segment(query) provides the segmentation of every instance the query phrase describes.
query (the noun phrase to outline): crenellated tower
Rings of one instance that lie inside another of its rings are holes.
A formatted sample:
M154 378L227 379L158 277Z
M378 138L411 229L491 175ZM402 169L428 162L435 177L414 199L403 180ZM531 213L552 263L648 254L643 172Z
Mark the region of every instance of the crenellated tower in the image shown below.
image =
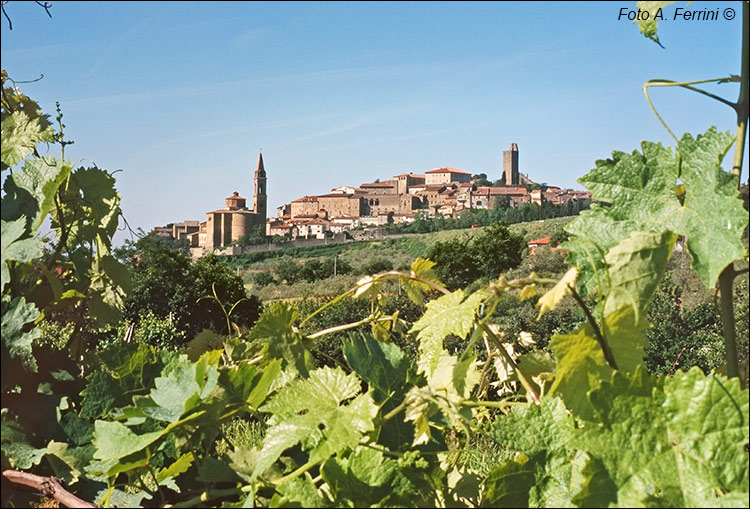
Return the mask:
M519 155L517 143L511 143L510 150L503 151L503 173L505 177L505 186L517 186L520 184L519 177Z

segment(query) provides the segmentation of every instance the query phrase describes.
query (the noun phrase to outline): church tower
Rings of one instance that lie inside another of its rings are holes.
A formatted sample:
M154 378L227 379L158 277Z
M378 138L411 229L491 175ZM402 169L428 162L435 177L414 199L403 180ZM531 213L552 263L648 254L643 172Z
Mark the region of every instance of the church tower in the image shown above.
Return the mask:
M258 162L254 177L253 211L261 218L262 224L264 224L267 218L267 179L261 152Z

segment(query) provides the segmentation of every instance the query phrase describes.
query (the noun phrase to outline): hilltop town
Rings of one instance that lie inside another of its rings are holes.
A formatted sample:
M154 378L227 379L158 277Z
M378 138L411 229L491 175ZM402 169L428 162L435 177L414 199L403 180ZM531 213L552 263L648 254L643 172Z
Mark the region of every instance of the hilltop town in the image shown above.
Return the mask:
M239 241L261 225L265 225L265 235L283 237L288 239L309 238L321 239L362 227L411 222L419 215L427 219L439 215L446 217L459 217L464 210L492 209L500 204L511 207L527 203L541 204L547 202L555 204L591 199L590 192L538 185L519 172L519 153L517 143L512 143L509 150L503 151L502 176L495 184L457 168L438 168L420 174L404 173L394 176L389 180L363 183L356 187L346 185L334 188L328 194L304 196L276 208L276 217L267 218L267 177L261 153L254 175L253 208L249 209L244 198L237 192L226 198L224 208L208 212L205 221L186 221L156 228L159 234L177 239L187 239L194 254L219 250Z

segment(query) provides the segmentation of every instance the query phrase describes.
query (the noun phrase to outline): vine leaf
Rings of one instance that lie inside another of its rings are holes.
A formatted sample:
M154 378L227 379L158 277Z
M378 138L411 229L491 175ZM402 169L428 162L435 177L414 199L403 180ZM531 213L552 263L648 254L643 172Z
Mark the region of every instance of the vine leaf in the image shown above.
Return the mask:
M457 358L441 350L436 368L429 378L426 386L419 387L415 386L411 388L404 399L405 408L405 421L414 421L414 446L427 443L431 436L430 419L440 411L454 427L463 427L465 422L471 418L471 411L467 408L459 408L461 401L469 397L473 389L479 381L480 376L475 365L475 358L470 356L459 362Z
M605 260L608 268L609 290L604 289L606 296L603 313L605 317L624 307L632 307L637 321L640 315L645 314L647 305L657 288L673 250L677 237L673 232L666 231L660 234L641 232L634 232L607 253Z
M13 171L2 187L6 194L3 200L3 206L2 217L7 220L25 216L29 222L29 227L33 233L37 230L54 206L54 198L58 190L71 174L73 167L72 163L49 156L44 158L35 158L26 160L21 171Z
M417 489L403 472L397 461L385 457L382 452L360 446L348 457L332 457L323 464L320 471L336 501L345 501L350 507L388 507L396 505L413 505L419 494Z
M442 284L434 270L435 262L419 257L411 264L411 275L427 280L431 281L437 284ZM419 306L423 305L425 293L429 292L432 288L427 284L422 282L404 278L405 279L401 279L402 285L410 300Z
M24 331L25 326L39 318L40 312L33 303L28 303L23 296L12 300L9 295L3 295L2 300L2 343L12 358L19 358L22 362L24 370L37 372L37 363L32 350L32 342L42 336L39 328L34 328L28 331ZM4 355L3 362L4 369L7 362Z
M361 383L356 375L344 373L341 369L325 367L310 372L309 378L293 380L259 409L272 414L268 422L269 427L261 450L260 457L251 477L253 481L276 461L285 450L301 442L303 449L310 451L309 462L313 463L321 461L338 452L355 448L364 435L374 429L373 420L378 411L369 394L360 394Z
M161 430L138 435L122 423L99 420L96 420L94 424L94 434L93 443L95 447L94 458L99 460L108 461L120 459L140 451L157 440L164 433Z
M270 359L284 359L284 367L290 367L302 376L306 376L315 363L309 351L302 342L302 337L293 325L298 316L298 310L294 307L287 304L274 302L268 306L249 333L247 338L251 341L257 341L267 353Z
M9 115L3 115L1 127L2 131L2 148L0 152L0 158L3 170L13 166L24 159L33 152L38 142L51 142L53 134L49 124L47 115L41 115L41 110L37 110L39 114L30 116L25 111L15 111ZM37 109L38 105L26 97ZM9 89L5 86L4 92Z
M537 320L548 310L552 310L562 301L564 297L571 294L571 288L573 288L579 272L578 268L574 266L570 268L554 287L539 298L537 304L540 308ZM524 287L525 292L528 287ZM521 299L523 301L523 292Z
M217 384L219 375L217 364L222 351L217 350L205 353L196 363L192 363L188 360L186 355L182 355L169 371L154 381L155 387L149 394L150 399L157 406L141 405L144 412L155 419L173 423L186 413L193 409L202 400L206 399L210 393Z
M717 376L706 377L697 367L686 373L678 371L673 378L653 379L640 370L629 377L618 374L590 393L590 399L596 409L598 426L585 425L573 445L600 459L615 486L617 506L631 507L652 505L658 500L659 504L674 507L708 507L723 506L743 497L746 503L748 495L748 463L745 449L748 435L748 392L741 390L737 379L730 380Z
M657 35L657 16L660 9L675 2L674 0L670 1L638 1L636 4L638 9L643 12L648 13L648 15L641 15L638 21L639 31L646 37L663 47Z
M516 407L509 415L501 417L495 424L492 434L494 440L509 450L517 453L517 459L503 462L490 473L485 481L487 496L485 507L505 507L509 506L538 507L606 507L612 499L612 489L607 490L599 483L596 494L599 498L595 502L585 490L592 487L589 472L596 472L602 469L597 467L598 462L585 452L577 451L569 445L576 435L575 421L559 398L544 398L540 406ZM583 504L573 503L576 498L585 500Z
M409 360L401 349L394 344L378 341L369 336L362 336L352 335L343 341L342 350L348 365L364 380L373 388L377 390L377 399L382 400L399 391L406 382L411 366Z
M161 484L166 480L175 478L189 469L194 460L194 456L192 452L189 452L184 454L168 467L163 468L157 473L156 478L157 483Z
M2 449L3 459L3 463L8 462L11 468L15 468L24 470L30 468L34 465L38 465L43 457L47 453L47 448L38 448L32 445L30 438L27 436L28 430L25 430L23 425L12 415L8 409L3 408L2 413L2 420L0 424Z
M576 415L593 418L593 407L584 395L595 386L596 380L609 377L611 371L605 359L600 345L590 324L586 323L573 332L568 334L552 336L548 347L555 353L556 364L555 379L549 391L550 395L558 395L563 399L570 410Z
M713 126L704 134L693 138L689 133L683 136L677 148L678 158L673 157L671 150L659 144L642 142L642 154L636 151L629 155L614 151L612 159L596 161L596 167L578 181L592 191L594 199L612 206L595 205L570 224L565 230L581 238L561 246L571 253L569 261L586 273L578 287L589 291L595 287L604 264L603 255L634 231L660 233L668 230L686 237L693 267L707 287L713 287L720 273L733 261L744 257L746 251L741 240L742 233L748 222L748 215L738 198L737 177L723 170L719 163L734 138L727 132L719 134ZM684 185L685 191L682 202L675 192L679 178Z
M480 304L488 297L484 291L478 291L468 296L460 289L447 295L442 296L428 303L424 314L412 327L410 332L418 332L419 346L419 359L418 363L419 371L430 377L437 367L440 355L443 350L443 338L450 334L454 334L462 338L466 336L473 328L475 313Z
M7 262L13 261L26 262L42 256L43 252L43 242L37 238L22 238L26 232L26 222L23 217L11 222L1 221L1 228L0 243L2 247L0 261L2 289L5 288L6 283L10 282L10 270Z
M234 396L240 401L247 404L253 410L257 409L264 400L270 391L272 384L281 371L282 359L275 359L263 367L262 371L257 370L254 366L245 361L238 364L221 373L220 378L223 387L227 388L230 394Z

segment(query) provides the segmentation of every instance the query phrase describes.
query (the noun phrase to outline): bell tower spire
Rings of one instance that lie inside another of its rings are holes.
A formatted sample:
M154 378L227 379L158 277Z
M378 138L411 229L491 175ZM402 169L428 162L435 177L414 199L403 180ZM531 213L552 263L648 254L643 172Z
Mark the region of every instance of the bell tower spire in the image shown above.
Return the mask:
M262 156L260 152L254 179L253 209L255 213L262 217L264 223L267 217L267 179Z

